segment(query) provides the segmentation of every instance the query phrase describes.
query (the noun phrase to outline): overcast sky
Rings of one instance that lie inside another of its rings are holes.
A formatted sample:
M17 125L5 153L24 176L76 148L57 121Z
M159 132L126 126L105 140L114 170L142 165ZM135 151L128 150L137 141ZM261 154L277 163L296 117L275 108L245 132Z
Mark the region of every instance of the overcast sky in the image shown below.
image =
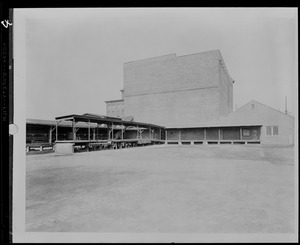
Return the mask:
M175 53L178 56L203 52L216 49L220 50L231 77L235 80L234 87L234 109L243 105L253 99L280 110L284 111L286 95L288 99L288 109L291 113L296 109L295 104L298 100L296 92L297 73L297 56L296 10L275 8L265 9L258 8L248 9L237 8L229 9L183 8L165 9L81 9L16 9L15 16L23 13L26 28L25 32L26 96L26 118L53 119L57 116L87 113L106 114L106 106L104 101L122 98L120 91L123 87L123 64L126 62ZM14 25L18 25L17 18Z

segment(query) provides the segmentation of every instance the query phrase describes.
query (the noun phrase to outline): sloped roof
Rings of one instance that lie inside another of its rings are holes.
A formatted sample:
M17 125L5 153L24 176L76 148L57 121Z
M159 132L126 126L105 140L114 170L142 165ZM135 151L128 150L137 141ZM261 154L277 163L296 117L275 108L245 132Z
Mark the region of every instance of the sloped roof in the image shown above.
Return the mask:
M135 126L144 127L142 126L151 127L164 128L164 126L155 125L153 124L140 122L132 121L128 121L122 120L119 118L111 118L95 116L87 115L82 115L73 114L69 115L61 116L55 118L56 120L69 121L75 120L75 122L91 122L103 124L108 124L106 123L117 125L131 126Z
M255 100L251 100L251 101L247 103L241 107L237 110L224 117L220 117L219 123L222 124L252 124L254 123L259 124L263 124L267 121L276 121L279 117L289 119L289 120L294 118L293 117L289 115L275 109L271 107L261 103Z
M188 128L202 128L225 127L232 127L253 126L261 126L272 121L274 124L279 117L284 118L288 120L292 120L295 118L292 116L284 113L271 107L261 103L255 100L251 100L237 110L233 112L226 116L220 117L219 121L207 123L195 122L189 125L166 125L165 129ZM255 106L252 109L252 103Z

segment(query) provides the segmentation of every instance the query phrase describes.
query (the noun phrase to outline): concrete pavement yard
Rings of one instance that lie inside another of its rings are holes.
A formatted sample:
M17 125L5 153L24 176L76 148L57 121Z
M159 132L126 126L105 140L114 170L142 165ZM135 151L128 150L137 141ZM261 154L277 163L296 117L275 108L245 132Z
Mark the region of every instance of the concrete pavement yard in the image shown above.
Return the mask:
M145 147L79 153L72 155L57 155L53 153L42 155L30 155L26 157L26 231L59 232L154 232L237 233L285 233L294 232L295 212L293 147L272 147L256 145L194 145L162 145Z

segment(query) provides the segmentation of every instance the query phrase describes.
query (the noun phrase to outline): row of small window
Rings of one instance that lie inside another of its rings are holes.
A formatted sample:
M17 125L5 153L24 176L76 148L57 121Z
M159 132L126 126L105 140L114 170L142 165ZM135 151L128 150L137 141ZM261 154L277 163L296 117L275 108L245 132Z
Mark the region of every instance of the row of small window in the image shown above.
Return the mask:
M279 131L278 126L266 126L266 135L269 136L277 136L279 135Z
M124 113L124 110L119 111L121 110L113 111L109 110L108 113L114 113L112 114L117 113Z
M124 104L108 104L108 106L107 104L108 108L120 108L124 107Z

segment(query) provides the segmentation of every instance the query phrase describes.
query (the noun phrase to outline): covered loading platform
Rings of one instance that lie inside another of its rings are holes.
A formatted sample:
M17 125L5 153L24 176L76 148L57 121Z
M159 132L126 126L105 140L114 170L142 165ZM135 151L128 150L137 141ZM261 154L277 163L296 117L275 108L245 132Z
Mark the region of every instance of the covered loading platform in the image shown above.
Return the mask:
M58 134L56 136L56 121L54 120L30 119L26 119L26 152L30 152L32 150L36 151L37 150L42 151L46 149L52 148L57 138L62 140L65 139L71 139L72 135L72 123L69 121L64 121L60 123L60 129ZM87 138L87 123L79 123L75 126L78 128L78 136L81 138ZM90 124L91 128L97 127L96 125Z
M165 132L166 136L166 140L165 143L170 144L261 144L261 137L260 139L262 125L258 125L250 124L249 125L243 124L233 124L229 125L223 124L225 125L211 125L187 127L167 127Z
M88 150L90 149L115 148L121 148L129 146L133 146L151 144L156 144L163 143L162 135L164 130L164 127L152 124L123 120L119 118L115 118L91 114L77 115L73 114L64 116L56 117L56 132L55 151L59 153L67 153L74 152L75 147L83 147ZM59 126L61 123L67 121L71 122L72 126L72 137L69 139L59 139ZM78 127L76 126L80 123L86 123L88 132L87 133L87 138L83 139L77 136ZM101 129L107 131L99 137L98 130Z

